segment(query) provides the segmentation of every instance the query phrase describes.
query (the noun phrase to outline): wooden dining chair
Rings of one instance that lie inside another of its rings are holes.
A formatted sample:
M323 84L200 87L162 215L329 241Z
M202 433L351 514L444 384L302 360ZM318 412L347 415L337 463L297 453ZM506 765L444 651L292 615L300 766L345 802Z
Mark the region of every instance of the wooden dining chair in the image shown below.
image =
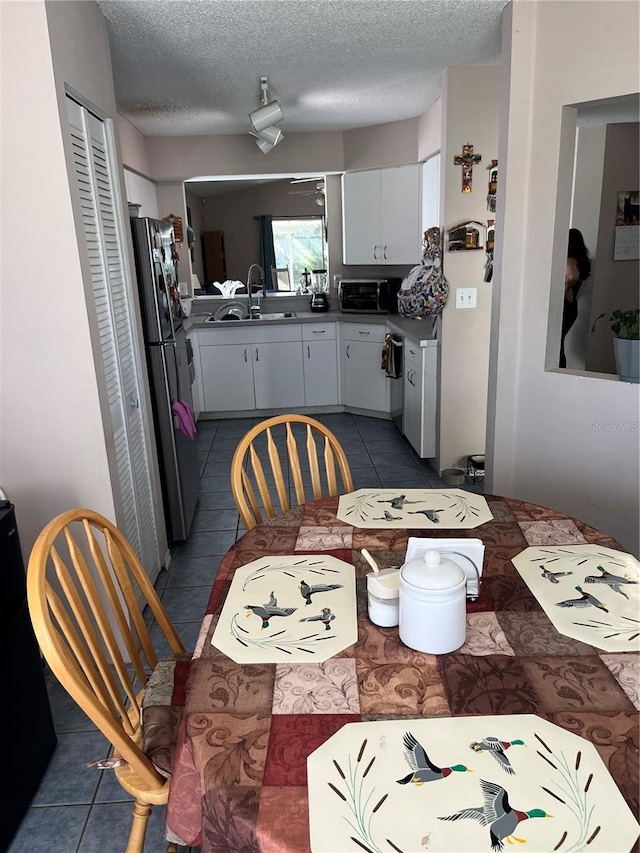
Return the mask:
M284 414L266 420L251 428L240 441L233 456L231 468L231 486L234 499L244 526L248 531L263 521L261 505L267 518L276 515L273 499L276 495L282 512L290 508L288 481L285 477L285 472L290 475L298 506L309 500L323 497L323 485L330 496L353 491L353 485L347 457L336 436L324 425L311 417L295 414ZM281 437L276 435L279 425L285 425ZM286 453L286 464L283 469L281 452ZM297 439L294 433L295 425L300 425ZM305 479L310 490L305 492ZM301 455L308 468L302 466ZM276 443L279 439L281 447L280 452ZM273 483L268 481L269 470ZM327 481L323 484L322 473ZM299 449L298 438L303 447Z
M118 782L135 800L132 825L126 849L127 853L142 853L148 819L153 805L166 804L170 781L159 773L144 752L141 724L142 700L151 672L159 661L151 639L149 623L141 611L146 603L173 655L184 655L185 649L158 596L130 544L112 523L97 513L86 509L72 509L56 517L42 530L31 552L27 573L28 604L35 634L47 663L58 680L114 747L113 763ZM178 850L171 843L166 850Z

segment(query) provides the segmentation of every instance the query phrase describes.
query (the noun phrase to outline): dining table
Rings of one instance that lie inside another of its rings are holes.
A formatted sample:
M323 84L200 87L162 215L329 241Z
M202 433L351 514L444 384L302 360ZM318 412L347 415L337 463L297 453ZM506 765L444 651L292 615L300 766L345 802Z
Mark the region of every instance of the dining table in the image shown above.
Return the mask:
M291 508L246 532L222 559L214 581L184 689L184 705L175 750L166 824L166 838L212 853L220 851L275 853L306 853L310 848L307 758L347 724L400 720L409 727L416 720L534 715L592 743L636 819L639 805L639 657L636 651L608 651L558 631L512 561L527 548L590 545L623 552L617 540L566 514L525 501L485 494L491 518L478 526L455 531L355 526L338 518L338 497L328 497ZM237 663L210 642L236 572L253 561L280 555L326 555L355 567L357 641L322 662ZM416 651L402 644L397 627L378 627L368 617L366 578L371 569L361 552L365 548L381 567L403 564L409 537L445 537L479 537L485 547L479 596L466 602L466 640L460 649L440 656ZM356 841L351 850L370 849Z

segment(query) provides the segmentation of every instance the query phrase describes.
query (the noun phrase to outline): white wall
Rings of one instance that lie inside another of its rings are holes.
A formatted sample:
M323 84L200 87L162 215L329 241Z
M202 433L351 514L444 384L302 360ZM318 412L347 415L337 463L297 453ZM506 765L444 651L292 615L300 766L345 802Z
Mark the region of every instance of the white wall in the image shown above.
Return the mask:
M487 490L543 504L577 517L616 538L631 551L638 554L638 436L639 386L557 370L545 371L547 325L552 263L560 270L566 257L566 229L569 224L570 196L557 200L557 188L562 105L627 94L638 86L638 5L624 2L575 2L509 4L504 13L503 48L504 93L501 122L505 130L500 141L500 193L496 219L498 224L487 437ZM559 339L563 290L561 286L551 301ZM598 45L582 60L562 45ZM561 218L560 238L553 242L557 207Z
M443 242L443 269L450 288L449 298L442 314L440 353L438 470L457 466L465 469L467 455L485 453L485 441L492 284L484 282L486 251L447 251L446 232L456 225L473 220L486 224L488 219L496 219L496 214L487 210L488 167L498 153L499 107L501 72L499 66L459 66L449 68L444 76L442 119L443 134L441 172L441 187L445 238ZM474 143L474 152L483 159L473 168L472 193L462 193L462 168L454 164L454 154L462 154L462 145ZM456 288L476 288L476 307L472 309L456 309Z
M75 506L88 506L113 518L114 510L88 322L64 152L45 3L0 3L2 22L2 222L1 335L2 357L0 431L0 482L16 506L23 550L26 558L40 529L58 513ZM91 47L99 57L104 55L106 33L98 24ZM32 223L36 198L39 226ZM89 75L88 84L97 82Z
M139 216L158 219L158 206L156 188L155 184L151 181L135 173L125 169L124 172L127 200L130 203L140 205Z

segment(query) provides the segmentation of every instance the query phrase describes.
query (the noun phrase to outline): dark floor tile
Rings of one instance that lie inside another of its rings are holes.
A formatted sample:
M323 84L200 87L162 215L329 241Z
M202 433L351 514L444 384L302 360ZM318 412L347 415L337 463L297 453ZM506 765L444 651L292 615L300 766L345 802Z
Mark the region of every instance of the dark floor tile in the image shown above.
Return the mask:
M358 469L352 469L351 470L354 490L365 488L377 488L381 486L380 478L374 468Z
M168 581L167 589L178 587L189 587L212 586L221 560L224 555L215 556L191 557L179 558L173 562Z
M240 439L253 425L253 418L247 418L245 419L236 419L222 420L216 433L216 441L220 439Z
M80 806L48 807L29 808L13 840L6 853L69 853L76 850L89 812L89 805ZM114 849L105 844L103 850Z
M192 533L207 531L216 531L220 530L233 531L237 530L238 514L236 508L230 509L208 510L200 508L196 512L191 529Z
M398 473L398 471L393 469L377 469L383 488L398 488L402 489L409 488L426 488L428 485L428 481L416 468L415 473Z
M209 456L203 471L203 477L225 478L229 484L230 483L231 461L224 459L217 459L213 451Z
M95 731L96 727L81 709L51 672L47 669L44 674L55 728L57 733L88 731Z
M187 623L202 620L211 590L212 584L193 587L168 587L163 594L162 601L170 619L174 623Z
M241 436L239 437L227 437L214 439L211 449L214 452L230 452L232 456L238 444Z
M209 510L234 509L236 505L230 489L226 489L220 490L212 488L211 490L201 491L198 503L198 510Z
M197 532L190 535L186 542L182 542L175 548L174 557L205 557L209 554L226 554L229 549L236 540L233 530L207 530L200 533Z
M201 479L201 496L203 491L231 491L230 467L225 473L216 474L215 476L205 473L205 467L202 468Z
M78 805L91 803L100 778L99 772L94 768L87 768L86 763L108 756L109 746L104 736L97 730L87 732L63 733L58 735L58 744L41 783L31 804L44 806L57 805Z
M187 652L192 653L194 649L199 633L202 621L202 616L208 600L208 593L205 593L203 598L204 602L202 615L196 621L180 623L175 623L174 627L178 634ZM159 660L169 659L172 655L169 646L164 637L157 624L151 628L150 635Z
M78 851L78 853L105 853L105 850L116 851L125 850L132 824L132 804L125 802L96 804L90 812ZM154 806L148 822L145 840L144 853L159 853L166 850L167 843L163 836L166 813L166 806Z
M199 435L207 433L215 437L217 431L220 424L220 419L201 419L197 421L197 426Z
M392 454L396 455L399 454L413 461L413 456L403 442L394 436L381 440L377 438L363 441L366 449L373 459L375 465L382 458Z
M161 569L156 578L154 585L155 590L160 594L165 587L167 583L168 575L168 571L165 569Z
M94 799L94 803L124 802L129 802L133 803L133 797L119 783L113 770L105 770L100 773L101 778L99 782L97 791Z

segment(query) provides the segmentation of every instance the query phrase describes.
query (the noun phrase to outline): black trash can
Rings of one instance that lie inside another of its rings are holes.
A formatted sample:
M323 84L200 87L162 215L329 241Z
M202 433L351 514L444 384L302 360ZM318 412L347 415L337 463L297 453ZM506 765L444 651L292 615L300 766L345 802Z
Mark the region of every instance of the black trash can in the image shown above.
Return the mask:
M0 705L0 729L3 733L3 765L9 771L11 782L7 785L0 813L0 850L7 849L40 783L57 742L45 683L42 660L29 617L26 595L26 579L13 505L0 510L0 655L4 680L3 687L3 701Z

